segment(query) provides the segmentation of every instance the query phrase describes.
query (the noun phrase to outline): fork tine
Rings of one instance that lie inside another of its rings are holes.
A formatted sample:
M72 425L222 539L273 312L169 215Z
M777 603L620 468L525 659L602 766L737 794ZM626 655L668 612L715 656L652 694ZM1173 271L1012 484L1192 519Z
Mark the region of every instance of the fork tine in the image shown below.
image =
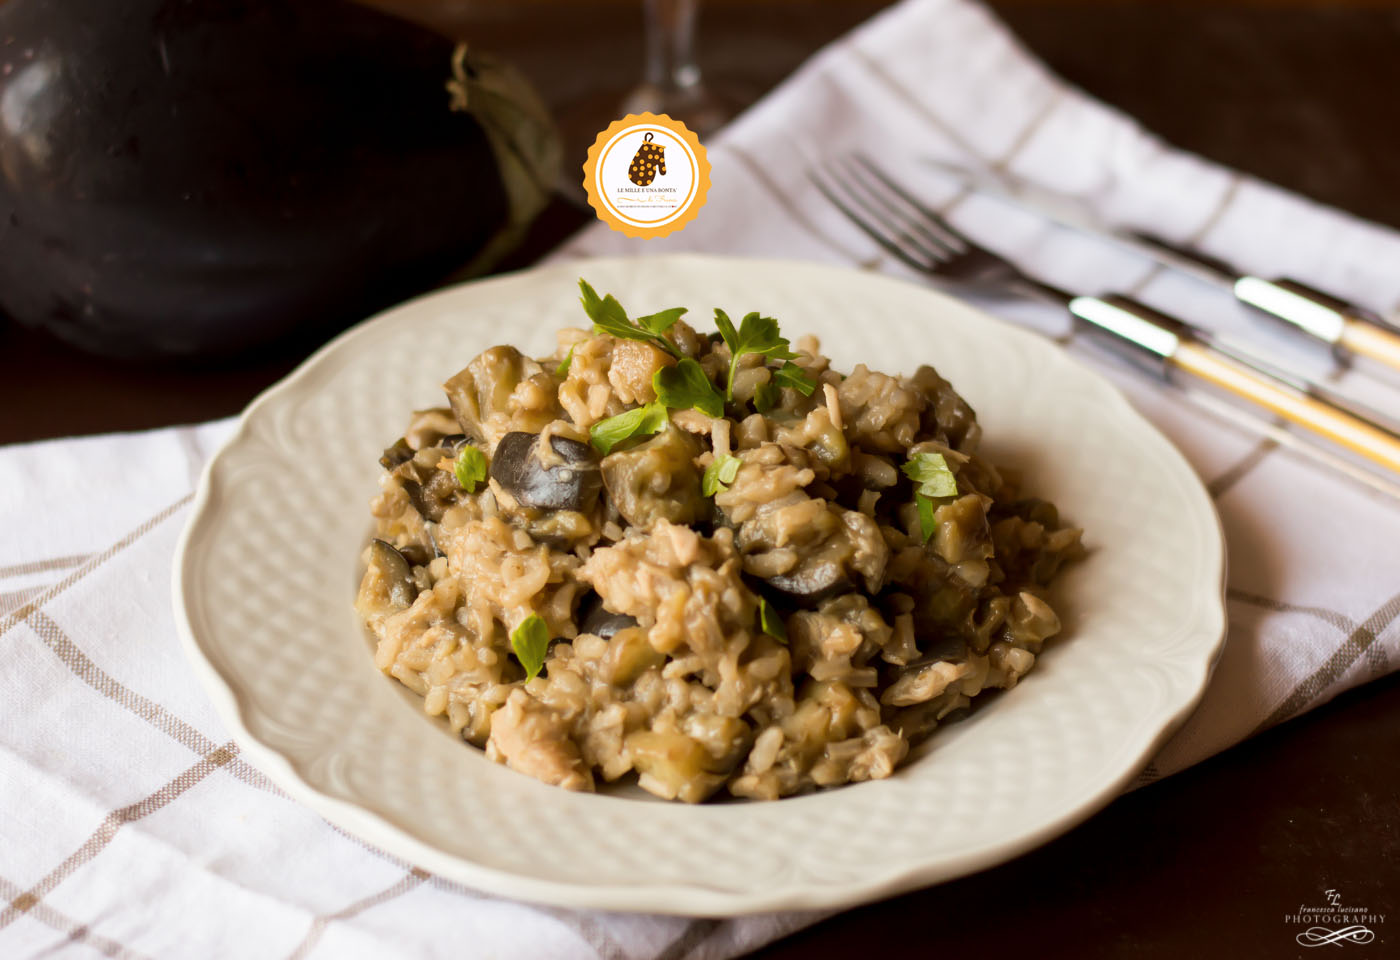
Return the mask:
M841 187L837 178L825 176L826 170L819 173L820 165L808 167L807 174L809 179L824 196L854 224L885 250L915 270L930 271L946 258L946 254L930 250L904 234L892 235L885 232L878 216L874 215L866 202L847 189L845 199L840 194ZM902 237L915 252L910 251L899 243ZM852 207L857 205L866 211L864 216ZM920 260L916 253L925 259Z
M848 160L844 171L846 181L858 185L863 193L886 211L883 220L902 229L916 231L927 245L940 252L940 260L946 260L965 252L966 246L955 238L950 238L937 229L937 225L931 224L922 209L915 208L912 212L907 205L891 198L889 190L881 187L881 183L888 185L888 181L881 177L877 183Z
M928 225L939 230L956 249L965 250L973 245L964 234L947 221L942 215L919 200L898 184L862 153L856 153L853 159L923 217Z

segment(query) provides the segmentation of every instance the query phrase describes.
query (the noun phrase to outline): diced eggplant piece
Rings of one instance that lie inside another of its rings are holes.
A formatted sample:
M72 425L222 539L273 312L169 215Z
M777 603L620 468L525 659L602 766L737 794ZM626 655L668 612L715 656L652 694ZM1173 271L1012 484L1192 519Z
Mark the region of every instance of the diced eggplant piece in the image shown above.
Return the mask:
M920 431L922 436L945 438L947 443L956 450L969 453L975 450L981 437L981 428L971 407L935 369L923 364L910 378L901 378L902 385L915 389L927 399L927 405L921 417Z
M709 517L711 504L701 493L701 472L693 462L701 450L692 435L669 425L665 430L644 443L627 450L610 454L602 460L602 478L613 506L632 526L647 527L660 518L676 524L692 524Z
M1029 522L1038 522L1048 530L1058 529L1060 525L1058 511L1054 504L1039 498L1025 498L1014 501L997 503L993 506L991 512L995 517L1016 516Z
M951 631L938 631L932 638L920 637L918 641L921 651L921 658L907 666L915 667L942 660L960 662L966 660L970 653L969 643L964 637Z
M619 630L608 639L608 648L599 665L599 676L607 683L619 686L630 686L646 671L661 667L666 661L666 655L659 652L650 643L647 632L639 627L627 627Z
M862 586L871 593L877 592L883 580L888 559L888 548L875 521L863 514L817 500L809 500L762 509L740 529L739 542L750 561L767 551L792 547L799 557L796 567L764 578L771 587L801 604L811 604Z
M443 446L443 438L459 434L459 428L453 411L445 407L438 407L414 411L411 421L404 433L404 438L414 450L421 450Z
M927 545L946 562L953 564L966 560L990 560L994 552L983 498L977 494L967 494L935 508L936 532Z
M433 562L433 557L437 556L433 550L429 550L420 543L411 543L404 547L399 547L399 551L408 562L416 567L424 567Z
M946 693L937 698L905 707L888 709L889 726L901 732L911 745L923 740L937 728L964 720L971 712L971 700L965 695L954 693Z
M588 444L562 436L552 436L550 446L561 462L546 466L539 458L539 435L517 431L506 434L497 446L490 467L490 476L522 506L545 510L567 510L583 513L590 511L596 503L602 484L599 465L593 450Z
M647 791L667 799L677 799L689 803L698 803L710 796L725 780L725 774L712 772L713 768L720 765L698 740L679 732L640 730L627 735L624 746L640 776L639 785Z
M944 698L946 706L951 709L957 697L966 697L967 690L962 681L974 672L974 666L965 660L934 659L925 657L899 670L895 678L881 694L880 699L884 705L900 708ZM974 684L980 685L980 680L974 680Z
M357 609L364 619L373 623L409 607L418 596L409 561L400 551L385 541L375 538L371 543L368 568L362 581L356 602Z
M953 574L951 567L934 554L928 552L923 563L905 585L916 599L913 615L916 632L920 638L955 632L968 637L968 617L978 606L978 591Z
M814 604L828 598L854 589L855 585L843 564L825 561L802 564L788 573L771 577L765 581L770 588L803 605Z
M406 477L401 481L403 487L414 507L425 521L436 523L441 521L447 509L454 505L461 488L454 475L442 470L434 470L426 481L421 482Z
M439 541L439 532L441 528L436 524L427 526L428 535L433 551L433 559L447 556Z
M580 632L593 634L604 639L610 639L620 630L638 626L638 621L630 615L612 612L605 607L597 594L593 593L581 606L581 615Z
M498 425L508 417L511 426L537 432L545 427L556 416L556 409L536 411L512 411L510 399L521 382L541 374L543 369L538 362L524 356L514 346L500 345L487 349L442 385L453 412L465 434L488 445L496 441L502 428ZM495 423L494 433L489 425Z
M384 450L379 462L384 469L391 471L414 457L415 452L404 437L400 437L394 444Z

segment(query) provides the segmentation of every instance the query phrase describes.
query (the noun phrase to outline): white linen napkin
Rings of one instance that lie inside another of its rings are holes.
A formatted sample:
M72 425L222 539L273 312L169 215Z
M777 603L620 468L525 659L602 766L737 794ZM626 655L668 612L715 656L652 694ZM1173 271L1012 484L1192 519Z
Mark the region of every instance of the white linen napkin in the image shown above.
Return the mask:
M4 957L32 957L88 947L113 957L508 957L723 958L746 952L817 919L812 913L706 920L559 910L494 898L430 875L345 835L289 799L241 759L181 657L169 608L170 561L198 471L232 426L226 421L200 426L0 448L0 655L0 949ZM629 241L596 225L570 243L562 255L691 250L817 259L900 271L822 200L801 175L800 151L815 155L861 149L895 165L908 188L941 202L957 188L925 162L929 157L981 164L1084 198L1109 219L1189 239L1248 268L1287 273L1385 310L1400 301L1400 237L1160 145L1125 117L1065 86L1027 55L983 8L967 0L920 0L895 7L824 51L711 143L714 186L697 221L664 241ZM1215 494L1230 551L1230 636L1204 704L1145 772L1143 782L1173 772L1392 668L1400 649L1400 584L1394 564L1400 508L1182 404L1176 394L1105 362L1135 402L1182 448ZM1095 290L1114 285L1223 329L1258 330L1224 297L1091 241L1052 230L1001 204L973 196L952 210L959 223L1063 285ZM991 309L1057 336L1067 331L1065 320L1040 306L995 304Z

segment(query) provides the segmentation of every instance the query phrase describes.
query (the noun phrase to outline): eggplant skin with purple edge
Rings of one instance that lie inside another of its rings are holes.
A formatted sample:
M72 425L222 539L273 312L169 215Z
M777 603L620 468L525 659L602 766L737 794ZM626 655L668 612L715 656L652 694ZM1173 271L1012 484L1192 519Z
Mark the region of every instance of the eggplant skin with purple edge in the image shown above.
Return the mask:
M101 354L149 357L229 354L296 332L329 331L439 282L455 270L478 272L507 249L546 202L560 157L549 114L528 86L509 70L438 34L381 13L339 0L5 0L0 3L0 312Z

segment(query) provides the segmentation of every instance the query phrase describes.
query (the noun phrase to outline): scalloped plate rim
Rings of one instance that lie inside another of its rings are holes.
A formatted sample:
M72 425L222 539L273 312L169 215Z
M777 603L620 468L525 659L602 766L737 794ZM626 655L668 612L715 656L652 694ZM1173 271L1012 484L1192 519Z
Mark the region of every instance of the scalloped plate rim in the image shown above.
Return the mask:
M660 260L703 265L760 264L772 270L817 268L828 272L858 273L852 269L814 261L696 254L670 254L640 257L616 256L554 262L437 289L389 308L349 328L318 349L283 378L256 396L240 415L234 431L204 467L174 557L171 582L175 620L180 643L200 683L246 758L289 796L383 852L473 888L503 896L569 908L649 912L685 916L736 916L783 910L842 909L970 874L1015 858L1072 829L1113 801L1198 706L1224 646L1226 632L1223 530L1211 499L1183 454L1102 375L1035 334L1001 320L949 294L903 278L859 273L910 287L997 329L1000 334L1035 344L1030 349L1048 351L1100 389L1139 430L1151 433L1193 483L1193 490L1210 515L1217 542L1202 580L1217 587L1192 630L1213 636L1209 646L1197 652L1190 675L1191 693L1141 728L1150 730L1116 775L1086 785L1084 798L1033 830L978 850L901 867L847 885L793 883L756 894L700 884L658 884L639 877L636 883L599 886L544 879L485 866L435 847L359 804L327 794L303 778L283 753L254 736L244 718L244 707L232 682L219 671L196 635L187 603L191 562L217 493L213 480L217 469L250 437L250 427L264 409L296 391L300 383L379 324L394 321L432 301L457 295L463 288L510 281L548 271L572 272L582 263L617 265Z

